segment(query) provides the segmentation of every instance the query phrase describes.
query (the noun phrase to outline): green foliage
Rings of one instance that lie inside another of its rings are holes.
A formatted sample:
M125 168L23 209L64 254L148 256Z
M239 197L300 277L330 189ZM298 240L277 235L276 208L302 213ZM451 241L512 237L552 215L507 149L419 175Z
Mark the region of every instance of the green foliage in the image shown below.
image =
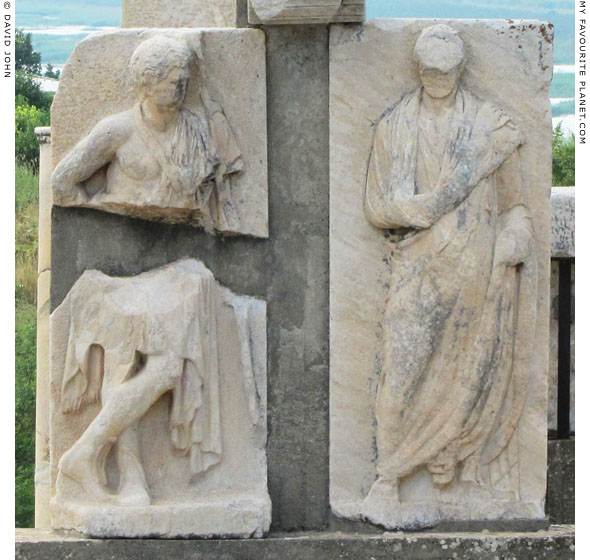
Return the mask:
M15 436L15 527L34 527L34 474L35 452L35 390L36 354L36 309L33 305L22 303L17 301L15 331L15 411L16 415Z
M21 98L29 105L42 109L49 110L51 106L53 95L50 93L41 91L40 85L35 82L33 76L30 75L21 70L17 70L15 73L15 98Z
M58 79L60 78L61 71L59 70L55 70L52 64L48 63L45 71L44 76L49 78Z
M25 104L15 106L15 154L18 163L32 166L38 169L39 147L34 131L35 127L46 126L50 125L50 116L49 111Z
M556 117L564 115L570 115L575 113L575 103L573 99L572 100L564 101L556 105L552 106L552 116Z
M30 205L38 202L38 178L31 166L25 165L16 165L15 170L15 209L17 216L25 211Z
M15 208L16 212L15 221L15 286L17 300L21 303L32 305L36 304L37 278L38 223L38 177L34 175L31 169L17 164L15 176Z
M552 182L553 186L575 186L575 139L572 133L567 139L558 124L553 133L553 178Z
M36 306L38 206L38 180L33 171L38 167L38 145L34 131L34 127L48 125L51 96L42 92L29 73L40 74L40 54L33 51L30 34L16 30L15 136L15 144L17 164L15 175L15 269L15 288L16 304L15 327L15 527L34 527L34 513L35 425L36 367Z
M16 273L15 277L16 299L15 332L15 484L15 527L32 527L34 523L35 404L36 344L36 306L37 256L38 190L38 179L29 168L17 165L15 176L15 201L16 217L15 237L16 253L15 257Z
M32 34L23 32L22 30L17 28L15 32L15 70L22 70L27 73L34 74L40 74L41 70L41 54L33 50L32 38Z

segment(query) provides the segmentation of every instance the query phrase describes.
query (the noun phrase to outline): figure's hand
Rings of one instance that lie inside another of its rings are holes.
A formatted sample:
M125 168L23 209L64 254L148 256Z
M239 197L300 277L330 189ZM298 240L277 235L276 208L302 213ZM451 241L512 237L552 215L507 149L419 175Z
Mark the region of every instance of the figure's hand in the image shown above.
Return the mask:
M51 178L51 185L53 197L53 203L59 205L72 205L81 204L87 202L88 198L83 184L77 184L67 180L63 173L61 168L58 165Z
M515 266L523 262L530 255L532 239L528 228L520 228L508 227L501 231L497 237L494 252L494 266Z
M429 206L429 200L428 195L421 194L419 195L410 195L402 191L396 191L394 200L399 212L403 214L405 218L405 223L409 224L411 228L422 229L426 229L431 227L433 223Z

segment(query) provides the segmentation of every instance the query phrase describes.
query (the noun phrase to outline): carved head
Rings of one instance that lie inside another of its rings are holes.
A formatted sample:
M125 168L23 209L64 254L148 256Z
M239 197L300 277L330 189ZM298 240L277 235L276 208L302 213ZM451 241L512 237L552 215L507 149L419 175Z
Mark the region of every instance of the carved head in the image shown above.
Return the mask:
M414 60L418 63L420 78L425 90L432 98L444 98L451 94L455 89L464 64L465 56L464 45L456 30L447 25L439 24L424 29L417 40L414 49Z
M131 57L130 68L135 85L141 93L142 98L149 99L157 106L163 108L180 108L184 101L190 76L190 65L192 54L188 46L183 41L163 36L157 36L141 43L136 49Z

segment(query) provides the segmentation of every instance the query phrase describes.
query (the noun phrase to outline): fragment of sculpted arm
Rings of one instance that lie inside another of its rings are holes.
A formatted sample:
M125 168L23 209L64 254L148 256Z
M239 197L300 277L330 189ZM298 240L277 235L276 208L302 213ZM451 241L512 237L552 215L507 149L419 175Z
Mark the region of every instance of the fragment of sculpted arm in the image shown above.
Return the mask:
M431 193L417 194L409 194L400 188L396 189L391 200L383 201L377 205L372 202L368 195L365 199L365 210L370 221L379 228L405 228L426 229L432 226L438 220L461 204L478 184L479 180L472 180L467 176L454 175L451 179Z
M497 175L497 180L499 215L498 231L495 252L495 264L513 266L524 262L533 250L533 226L531 214L527 205L519 150L516 150L504 163L499 169Z
M82 184L114 158L117 150L129 135L129 128L121 115L115 115L103 120L62 159L54 171L51 179L55 204L80 203L87 201L87 195Z
M476 126L472 132L469 127L461 127L455 142L457 146L457 156L445 160L448 167L441 170L439 183L432 192L418 195L407 194L401 188L395 192L394 201L395 213L410 217L406 220L410 227L427 228L460 205L481 181L499 168L506 161L519 163L517 147L522 143L521 135L513 122L503 113L492 106L487 106L485 111L482 111L482 120L487 121L484 126Z
M500 228L496 240L494 252L494 265L497 266L501 265L514 266L524 262L531 253L533 249L533 231L531 215L527 207L523 205L519 205L511 208L505 212L500 216L499 224Z
M384 150L378 151L374 149L370 159L365 196L365 211L369 220L376 226L382 228L406 228L425 229L430 227L438 220L461 204L469 195L482 178L480 159L475 153L466 153L459 160L450 158L446 160L448 166L455 166L451 169L442 169L440 174L441 178L436 188L430 193L414 194L414 177L407 177L406 181L399 184L389 184L388 170L390 169L389 153ZM463 144L465 140L466 130L462 128L456 142Z
M414 191L413 179L409 180L406 185L399 185L392 182L391 175L392 162L390 149L379 145L379 141L381 129L378 128L370 158L364 194L364 208L367 219L376 227L384 229L415 228L427 228L431 225L418 205L412 206L411 199L415 197L409 193L403 193L404 189Z

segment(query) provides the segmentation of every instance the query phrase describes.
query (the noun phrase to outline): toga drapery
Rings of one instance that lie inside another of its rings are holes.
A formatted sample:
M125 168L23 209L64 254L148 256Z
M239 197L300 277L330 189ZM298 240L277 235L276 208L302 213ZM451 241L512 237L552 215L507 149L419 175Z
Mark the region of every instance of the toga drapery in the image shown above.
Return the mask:
M380 228L402 231L401 240L392 243L392 279L383 322L384 351L376 405L378 463L378 476L395 482L422 467L427 467L441 486L451 482L458 472L461 480L473 481L497 492L518 493L516 469L518 448L515 433L524 402L534 334L536 295L536 266L533 252L518 266L493 266L495 245L502 234L510 236L518 243L530 243L532 224L524 198L518 148L523 138L508 115L459 87L444 144L431 145L420 124L420 109L423 92L421 88L404 97L376 126L365 192L365 211L370 223Z

